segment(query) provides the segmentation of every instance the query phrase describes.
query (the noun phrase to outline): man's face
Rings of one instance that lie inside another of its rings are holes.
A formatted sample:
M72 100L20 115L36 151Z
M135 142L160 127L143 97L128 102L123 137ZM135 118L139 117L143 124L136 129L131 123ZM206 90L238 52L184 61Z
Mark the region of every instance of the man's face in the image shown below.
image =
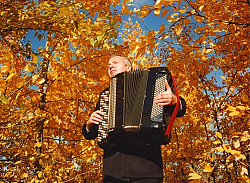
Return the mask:
M128 71L132 68L130 66L125 64L125 60L124 58L119 56L116 56L114 57L109 60L108 67L108 73L110 77L112 77L120 73L127 71Z

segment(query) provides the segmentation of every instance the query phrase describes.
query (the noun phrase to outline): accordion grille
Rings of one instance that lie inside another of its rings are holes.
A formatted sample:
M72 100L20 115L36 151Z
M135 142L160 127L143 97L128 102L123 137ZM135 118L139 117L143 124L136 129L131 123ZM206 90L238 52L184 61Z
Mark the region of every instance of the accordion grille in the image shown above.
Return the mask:
M154 97L152 98L154 98L159 94L165 91L165 80L167 80L167 74L158 74L158 76L157 76L154 88L154 95L153 93ZM158 105L155 103L153 103L151 113L151 117L150 117L152 121L157 122L162 122L163 118L163 107Z
M128 73L127 74L125 80L125 87L124 85L125 91L125 96L124 113L125 113L123 122L124 120L123 128L127 131L136 129L140 129L139 128L141 124L141 120L143 109L145 95L148 76L148 70L136 70L136 71Z

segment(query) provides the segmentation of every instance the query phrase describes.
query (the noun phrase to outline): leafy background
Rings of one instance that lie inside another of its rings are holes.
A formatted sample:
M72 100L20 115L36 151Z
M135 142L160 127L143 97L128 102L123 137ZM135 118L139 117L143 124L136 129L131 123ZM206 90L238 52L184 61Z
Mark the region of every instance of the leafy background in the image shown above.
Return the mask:
M74 0L70 1L26 0L19 1L3 0L0 3L1 14L0 19L0 132L0 182L102 182L102 151L94 141L86 141L81 133L81 128L91 113L100 92L110 83L105 69L111 53L120 53L126 55L132 60L134 68L145 68L162 65L167 67L172 71L178 86L180 95L187 101L187 111L185 116L176 120L172 132L173 137L170 144L162 146L162 152L164 167L164 182L249 182L249 106L248 102L249 90L249 0L220 0L159 0L155 1L105 0Z

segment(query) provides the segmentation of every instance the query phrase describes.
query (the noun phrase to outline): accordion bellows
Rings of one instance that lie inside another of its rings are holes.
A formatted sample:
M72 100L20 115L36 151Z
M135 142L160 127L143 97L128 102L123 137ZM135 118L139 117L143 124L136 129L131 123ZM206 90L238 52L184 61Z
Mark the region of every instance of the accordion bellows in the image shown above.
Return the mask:
M105 112L103 120L98 127L98 145L103 148L107 146L115 146L127 144L132 145L156 145L167 144L169 140L168 136L165 136L164 133L171 115L166 112L163 107L159 106L153 102L155 96L165 91L165 80L168 80L170 87L171 85L171 74L166 67L153 67L155 68L144 69L121 73L111 78L110 89L101 94L100 101L100 110Z

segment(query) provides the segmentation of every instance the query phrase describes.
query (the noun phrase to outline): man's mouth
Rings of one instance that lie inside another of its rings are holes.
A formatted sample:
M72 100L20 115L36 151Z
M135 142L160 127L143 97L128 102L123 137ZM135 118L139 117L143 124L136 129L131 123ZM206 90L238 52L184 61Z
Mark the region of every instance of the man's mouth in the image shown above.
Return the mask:
M116 72L116 70L110 70L110 72L111 74Z

